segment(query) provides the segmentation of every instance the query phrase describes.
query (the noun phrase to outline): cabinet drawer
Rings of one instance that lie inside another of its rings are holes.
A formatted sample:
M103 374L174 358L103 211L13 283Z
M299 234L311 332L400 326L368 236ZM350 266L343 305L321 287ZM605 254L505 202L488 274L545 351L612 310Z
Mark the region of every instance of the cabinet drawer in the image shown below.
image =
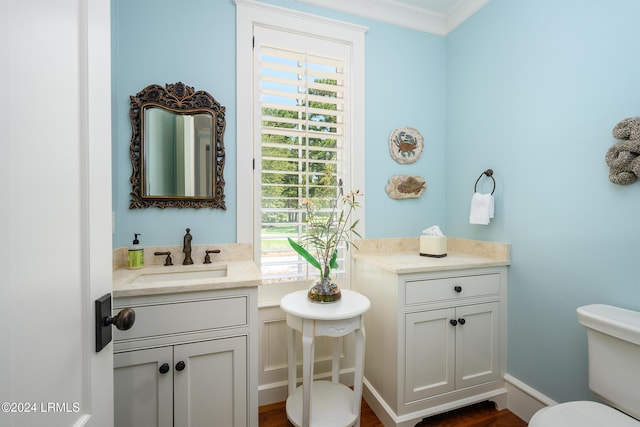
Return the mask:
M248 324L248 301L246 296L234 297L185 302L138 306L133 306L136 316L135 322L132 328L125 331L121 331L114 328L114 340L121 340L141 338L229 327L243 326ZM117 314L117 309L113 314Z
M416 304L450 300L496 294L500 293L500 274L486 274L484 275L463 276L411 281L406 282L405 289L405 304Z

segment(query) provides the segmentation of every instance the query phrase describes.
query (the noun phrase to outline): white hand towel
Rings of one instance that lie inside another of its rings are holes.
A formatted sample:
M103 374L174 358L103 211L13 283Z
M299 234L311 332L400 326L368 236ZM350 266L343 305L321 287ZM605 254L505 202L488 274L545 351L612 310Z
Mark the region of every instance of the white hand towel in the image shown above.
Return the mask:
M494 200L492 194L482 194L477 192L473 194L471 203L470 216L469 218L470 224L474 224L489 225L490 219L494 217Z
M494 218L494 208L495 202L492 194L489 194L490 198L490 205L489 214L489 218L492 219Z

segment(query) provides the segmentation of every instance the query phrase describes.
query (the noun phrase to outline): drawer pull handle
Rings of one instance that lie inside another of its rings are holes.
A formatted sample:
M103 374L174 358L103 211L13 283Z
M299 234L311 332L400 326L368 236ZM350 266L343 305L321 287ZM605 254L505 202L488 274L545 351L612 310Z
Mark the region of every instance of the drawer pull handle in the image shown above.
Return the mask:
M165 363L160 366L159 371L162 374L166 374L170 369L170 367L168 363Z
M463 318L459 318L458 321L458 322L460 325L464 325L466 322L467 321Z
M185 369L185 365L186 366L184 361L180 361L176 364L175 368L177 371L181 371Z
M456 326L458 323L459 322L455 319L450 319L450 323L452 326Z
M462 291L462 287L460 285L456 285L455 287L454 285L454 291L458 293L461 293Z

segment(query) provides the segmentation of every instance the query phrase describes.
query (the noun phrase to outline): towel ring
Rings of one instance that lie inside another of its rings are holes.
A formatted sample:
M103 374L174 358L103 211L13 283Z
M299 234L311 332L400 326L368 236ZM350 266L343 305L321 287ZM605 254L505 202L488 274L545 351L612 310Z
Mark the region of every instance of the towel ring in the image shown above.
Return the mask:
M478 178L475 183L474 188L474 193L477 192L476 190L478 182L479 182L483 175L485 175L493 180L493 188L491 192L492 196L494 192L496 187L496 183L494 178L493 177L493 171L492 169L488 169L482 173Z

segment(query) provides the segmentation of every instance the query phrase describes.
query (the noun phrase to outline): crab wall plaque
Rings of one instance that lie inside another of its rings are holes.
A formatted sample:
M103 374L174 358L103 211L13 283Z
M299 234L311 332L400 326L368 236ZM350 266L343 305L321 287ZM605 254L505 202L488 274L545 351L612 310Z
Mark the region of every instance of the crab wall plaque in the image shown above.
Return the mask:
M414 163L419 159L422 153L424 145L424 139L420 132L413 128L406 127L396 129L390 134L389 142L390 156L397 162L403 164Z

